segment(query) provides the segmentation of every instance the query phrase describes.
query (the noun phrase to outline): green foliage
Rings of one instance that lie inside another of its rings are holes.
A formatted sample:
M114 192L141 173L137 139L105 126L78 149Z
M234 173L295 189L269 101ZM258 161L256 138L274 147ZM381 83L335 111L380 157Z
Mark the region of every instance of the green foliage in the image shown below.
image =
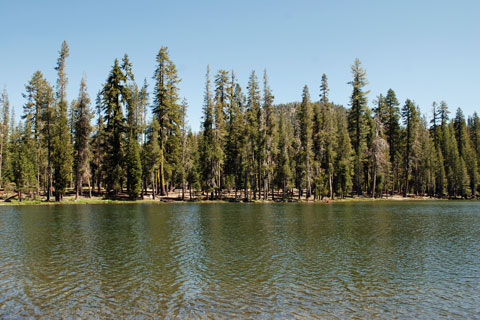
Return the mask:
M89 164L91 156L91 153L89 140L92 130L91 122L93 115L90 106L90 99L87 92L86 80L84 76L81 81L78 100L74 103L72 112L73 116L74 152L75 155L74 166L76 185L76 189L77 195L82 194L83 183L91 178L91 173Z
M369 91L364 91L364 87L368 84L366 77L366 72L363 68L359 59L356 59L351 68L353 79L350 83L353 87L351 98L351 107L348 118L349 131L353 149L355 153L354 168L354 188L359 196L362 192L362 184L363 180L362 175L362 170L365 160L366 162L367 146L366 142L367 130L367 119L366 112L368 100L367 97Z
M169 59L167 47L161 47L156 57L157 67L154 74L155 85L154 88L154 103L152 111L158 122L159 128L160 161L160 166L159 170L160 178L160 191L163 196L167 193L167 183L174 183L174 176L178 169L180 161L180 128L179 124L181 113L181 109L178 103L178 84L180 80L177 75L176 65Z
M123 167L124 155L124 143L123 138L125 130L125 121L122 109L122 101L126 101L128 97L128 89L126 85L127 79L119 64L118 59L115 59L114 64L107 79L102 91L102 105L106 126L104 131L105 137L104 149L105 159L106 189L109 194L116 195L122 190L122 184L124 173Z
M116 196L126 190L133 200L148 193L165 195L181 186L183 199L188 191L191 198L198 197L200 189L204 198L221 198L226 193L247 199L290 198L294 195L318 198L362 195L375 197L402 193L411 196L422 196L475 198L480 190L480 121L476 112L466 121L460 108L450 121L447 102L433 103L433 114L429 124L412 100L407 100L400 110L395 92L391 89L376 98L373 109L369 109L366 72L358 58L351 67L352 81L351 108L347 109L329 101L328 77L321 75L319 101L311 102L308 87L304 87L301 101L275 105L266 70L263 76L262 92L255 71L251 71L244 94L234 72L218 69L212 81L207 68L201 132L191 132L186 119L187 102L179 103L179 77L166 47L161 47L156 57L153 93L152 120L148 121L149 92L146 81L140 89L135 82L132 64L126 54L121 61L116 60L97 97L95 129L91 124L93 116L84 78L81 83L78 98L70 103L67 99L66 59L69 55L68 44L63 42L56 65L57 77L55 91L40 71L36 71L25 87L22 123L19 127L9 123L10 118L8 96L5 90L0 99L0 181L3 187L11 181L15 182L15 189L34 198L45 195L48 201L55 191L57 201L74 188L80 196L84 184L93 185L98 193L103 193L103 186L109 196Z

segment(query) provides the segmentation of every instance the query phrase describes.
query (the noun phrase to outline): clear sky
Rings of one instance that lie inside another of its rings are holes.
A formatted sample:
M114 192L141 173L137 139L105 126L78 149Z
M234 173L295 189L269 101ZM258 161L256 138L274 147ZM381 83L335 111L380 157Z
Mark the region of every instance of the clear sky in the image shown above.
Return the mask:
M66 40L70 48L70 56L67 61L68 99L77 97L81 77L85 72L92 102L106 78L116 57L120 58L127 52L132 62L137 82L141 85L145 77L151 86L156 54L161 46L168 46L171 58L177 66L181 78L180 93L189 103L188 117L192 128L197 131L201 122L205 71L209 63L213 74L219 69L235 70L244 88L251 70L255 70L260 78L266 68L276 103L300 101L303 85L308 84L312 100L318 98L321 75L325 72L329 79L330 99L347 107L351 90L349 83L351 78L350 67L356 57L360 59L367 71L370 106L377 95L393 88L402 104L406 98L414 99L423 112L429 112L433 101L446 100L452 113L460 106L468 116L480 108L478 94L480 87L480 1L405 0L401 1L319 1L263 1L259 0L227 1L112 1L87 0L79 1L42 1L2 0L0 4L0 87L6 86L17 116L22 113L24 86L36 70L41 70L53 85L57 79L54 68L62 40Z

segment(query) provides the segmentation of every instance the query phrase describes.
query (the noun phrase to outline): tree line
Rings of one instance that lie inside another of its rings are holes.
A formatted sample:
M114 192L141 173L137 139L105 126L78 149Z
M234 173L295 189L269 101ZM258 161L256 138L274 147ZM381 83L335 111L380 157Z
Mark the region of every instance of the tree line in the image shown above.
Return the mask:
M476 112L467 119L459 107L452 119L445 101L433 103L429 122L412 99L400 104L393 89L378 96L369 108L366 72L358 58L352 65L350 108L335 104L329 98L328 78L325 74L319 77L319 96L311 97L308 86L303 87L300 102L275 105L266 70L261 84L254 70L250 74L247 87L241 88L234 71L219 70L212 76L208 67L206 72L202 123L200 132L191 132L186 119L187 101L179 96L180 77L166 47L161 48L156 57L156 68L153 73L154 87L149 91L146 79L140 87L136 82L128 55L115 61L94 102L89 98L85 76L81 81L77 99L68 102L66 96L67 77L65 67L69 52L68 44L63 41L55 69L57 73L56 85L52 86L40 71L36 71L25 86L22 120L16 125L5 88L0 98L0 187L7 192L17 192L20 200L24 197L61 201L67 192L74 192L76 197L97 194L110 198L127 197L134 199L149 197L167 196L176 190L179 197L186 198L254 200L259 199L317 199L354 196L381 197L393 195L462 198L476 198L479 188L480 156L480 121Z

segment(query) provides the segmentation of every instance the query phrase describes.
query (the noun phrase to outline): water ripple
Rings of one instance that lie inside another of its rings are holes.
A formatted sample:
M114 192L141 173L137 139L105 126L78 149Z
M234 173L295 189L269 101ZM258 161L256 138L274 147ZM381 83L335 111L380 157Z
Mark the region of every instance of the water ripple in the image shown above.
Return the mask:
M21 318L184 319L255 319L434 318L477 318L480 314L480 208L479 202L451 203L416 202L404 204L267 205L195 204L156 205L17 207L0 208L0 318L14 319Z

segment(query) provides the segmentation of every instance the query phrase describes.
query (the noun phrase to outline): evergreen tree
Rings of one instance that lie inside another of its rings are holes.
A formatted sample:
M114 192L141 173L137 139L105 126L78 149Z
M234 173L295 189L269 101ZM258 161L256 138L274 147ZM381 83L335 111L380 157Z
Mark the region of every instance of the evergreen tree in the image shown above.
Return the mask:
M469 119L469 130L471 143L473 151L476 157L478 168L476 172L480 174L480 119L478 116L477 112L474 112L473 116ZM480 184L479 182L477 189L480 189Z
M157 188L158 175L157 175L160 165L160 160L161 150L159 142L159 137L160 127L158 122L156 118L154 118L148 130L148 139L145 148L145 161L146 159L145 173L149 173L151 177L152 189L152 198L155 199Z
M372 197L376 197L377 192L377 188L383 190L386 178L388 176L389 164L388 158L389 148L388 144L384 136L383 128L383 124L379 115L377 114L374 119L375 121L375 134L370 151L370 154L372 158L373 175L372 180Z
M306 198L308 199L311 194L312 166L312 106L310 100L310 96L309 91L307 86L305 85L303 90L302 101L299 108L298 114L300 126L300 132L301 154L300 158L302 163L300 164L301 168L301 172L302 178L305 182L306 192ZM304 185L301 185L302 190Z
M362 192L362 175L361 173L367 151L366 139L367 131L366 116L367 102L368 104L367 96L369 92L363 89L368 83L366 76L366 72L363 68L359 59L356 59L351 68L353 79L351 82L353 89L351 97L351 107L348 118L349 130L353 148L355 154L354 167L354 188L359 196Z
M55 129L55 135L53 153L54 180L55 194L56 201L61 201L66 191L67 185L69 181L72 167L72 150L70 132L68 122L68 104L66 98L66 93L67 79L65 71L65 67L66 59L69 55L69 51L67 43L64 41L61 48L57 62L56 70L58 74L56 96L57 100L55 116L55 120L56 124Z
M203 188L207 193L212 192L216 188L215 179L215 171L214 163L215 159L213 154L214 152L215 137L214 130L214 111L213 100L211 91L210 72L209 66L207 66L204 100L203 115L203 134L201 144L200 158L202 159L202 180L204 184Z
M36 71L29 82L25 87L26 93L22 96L27 99L27 102L23 107L24 113L21 119L25 119L25 124L30 125L30 129L33 133L35 145L35 153L33 162L34 170L36 174L36 186L35 190L36 196L39 195L42 167L41 169L42 160L41 132L45 126L42 120L42 113L52 107L52 103L53 97L51 91L51 87L45 79L40 71ZM53 131L52 133L52 137L48 137L51 146L53 146Z
M106 148L105 143L105 128L104 119L102 115L102 111L103 107L102 102L102 93L101 91L97 93L96 102L96 111L97 117L94 136L92 138L92 151L93 155L91 164L92 176L94 179L93 185L97 187L97 191L100 195L101 191L101 185L104 179L104 168L103 164L105 157L104 152Z
M285 200L289 189L291 188L291 182L292 174L290 170L291 167L290 160L289 150L290 142L288 138L285 118L285 114L283 112L280 114L279 125L279 133L278 152L275 171L277 187L282 189L283 199Z
M395 189L395 185L399 179L400 161L399 151L400 145L400 126L399 122L400 118L400 114L399 103L393 90L389 89L385 98L385 116L382 117L382 123L384 127L385 136L389 146L389 158L392 171L391 179L392 195Z
M337 151L337 124L335 120L335 113L333 109L333 105L329 102L328 97L329 88L328 87L327 77L324 73L322 76L321 90L320 109L323 116L322 126L321 130L324 141L322 151L322 162L321 166L327 181L329 193L329 198L334 199L333 183L334 171L334 163Z
M169 57L167 47L161 47L156 57L157 67L154 74L155 83L154 92L154 103L152 111L158 122L159 126L160 163L159 174L159 189L161 195L167 195L167 184L173 185L175 171L178 170L180 151L180 129L179 125L180 111L180 107L178 103L178 84L180 80L177 75L176 67Z
M466 123L464 115L461 109L458 107L454 122L455 136L456 138L459 156L464 161L469 181L469 185L472 196L476 198L476 192L478 185L478 169L477 158L473 149L470 143L470 140L468 136Z
M127 115L127 121L126 126L127 132L126 149L125 160L127 184L127 189L130 199L137 199L142 191L142 166L140 152L139 135L140 127L139 123L140 119L140 93L137 86L134 82L134 78L129 60L127 54L123 59L122 69L127 76L127 95L126 99Z
M418 117L415 105L410 99L407 99L404 106L402 108L402 115L404 124L406 128L405 136L404 171L405 179L403 196L406 197L409 190L409 184L410 164L412 160L412 153L413 149L412 147L415 139L414 135L416 127L418 121Z
M14 180L18 194L19 201L22 201L22 194L31 193L37 189L36 184L37 184L35 174L35 148L36 144L33 133L31 130L32 124L30 123L31 119L27 118L23 126L21 122L12 134L12 142L11 146L13 173Z
M217 199L220 196L223 185L223 167L225 160L224 148L225 144L226 128L225 113L227 101L228 72L224 70L219 70L215 78L214 116L214 143L212 147L213 155L213 166L216 190L215 190Z
M117 58L115 59L114 64L105 84L102 91L102 104L106 126L104 131L105 135L104 152L105 153L104 166L106 177L106 189L108 194L117 195L122 189L122 182L124 174L123 166L124 160L124 143L125 121L122 109L122 101L125 101L127 97L127 89L126 84L127 78L121 69Z
M79 95L77 101L73 105L72 113L74 122L73 126L74 146L74 152L75 156L74 165L76 188L76 200L82 193L83 183L87 181L89 189L89 195L91 198L91 185L90 183L91 173L89 164L91 155L89 140L92 129L90 121L93 117L92 111L90 109L90 99L87 92L86 80L84 76L81 81Z
M350 193L353 183L352 179L353 171L354 151L353 151L348 128L346 112L343 108L338 108L336 113L338 132L338 149L342 152L338 152L335 160L335 177L334 181L336 185L335 189L338 194L340 194L343 199L344 195Z
M274 109L273 103L274 97L268 82L268 78L266 70L264 72L264 81L263 104L264 123L263 138L263 145L264 149L262 153L264 161L263 163L264 183L264 200L268 199L268 192L270 187L272 187L272 200L274 197L274 193L272 181L273 179L275 144L275 134L276 128L274 116Z
M189 198L192 199L194 198L194 191L201 189L200 180L200 170L199 145L198 141L199 136L195 134L190 131L187 136L186 151L187 149L186 158L186 164L187 180L189 188Z
M242 149L244 148L245 136L244 132L245 128L243 109L244 105L244 98L240 86L237 82L234 71L232 71L229 87L227 91L229 103L228 102L227 121L227 132L225 148L225 178L227 186L234 186L235 190L235 198L237 198L237 191L242 188L244 181L242 163Z
M261 166L262 160L260 155L262 147L262 137L261 126L262 112L260 98L260 91L257 77L254 71L252 71L249 78L248 87L248 92L246 116L246 132L248 149L248 157L249 159L245 165L247 170L246 176L250 178L245 182L246 186L249 182L253 189L253 195L254 199L257 199L257 192L261 189L259 181L261 174Z
M188 106L186 99L183 99L181 106L181 114L179 123L181 132L181 159L180 174L180 178L182 190L182 200L185 200L185 196L186 186L188 174L191 169L193 165L190 159L190 150L188 144L187 146L188 141L187 122L186 118L186 114Z
M9 125L10 107L8 95L6 88L5 87L0 98L1 109L0 110L0 172L0 187L5 185L5 177L9 175L5 175L5 169L9 167L4 164L8 164L9 154L8 150L9 132Z

